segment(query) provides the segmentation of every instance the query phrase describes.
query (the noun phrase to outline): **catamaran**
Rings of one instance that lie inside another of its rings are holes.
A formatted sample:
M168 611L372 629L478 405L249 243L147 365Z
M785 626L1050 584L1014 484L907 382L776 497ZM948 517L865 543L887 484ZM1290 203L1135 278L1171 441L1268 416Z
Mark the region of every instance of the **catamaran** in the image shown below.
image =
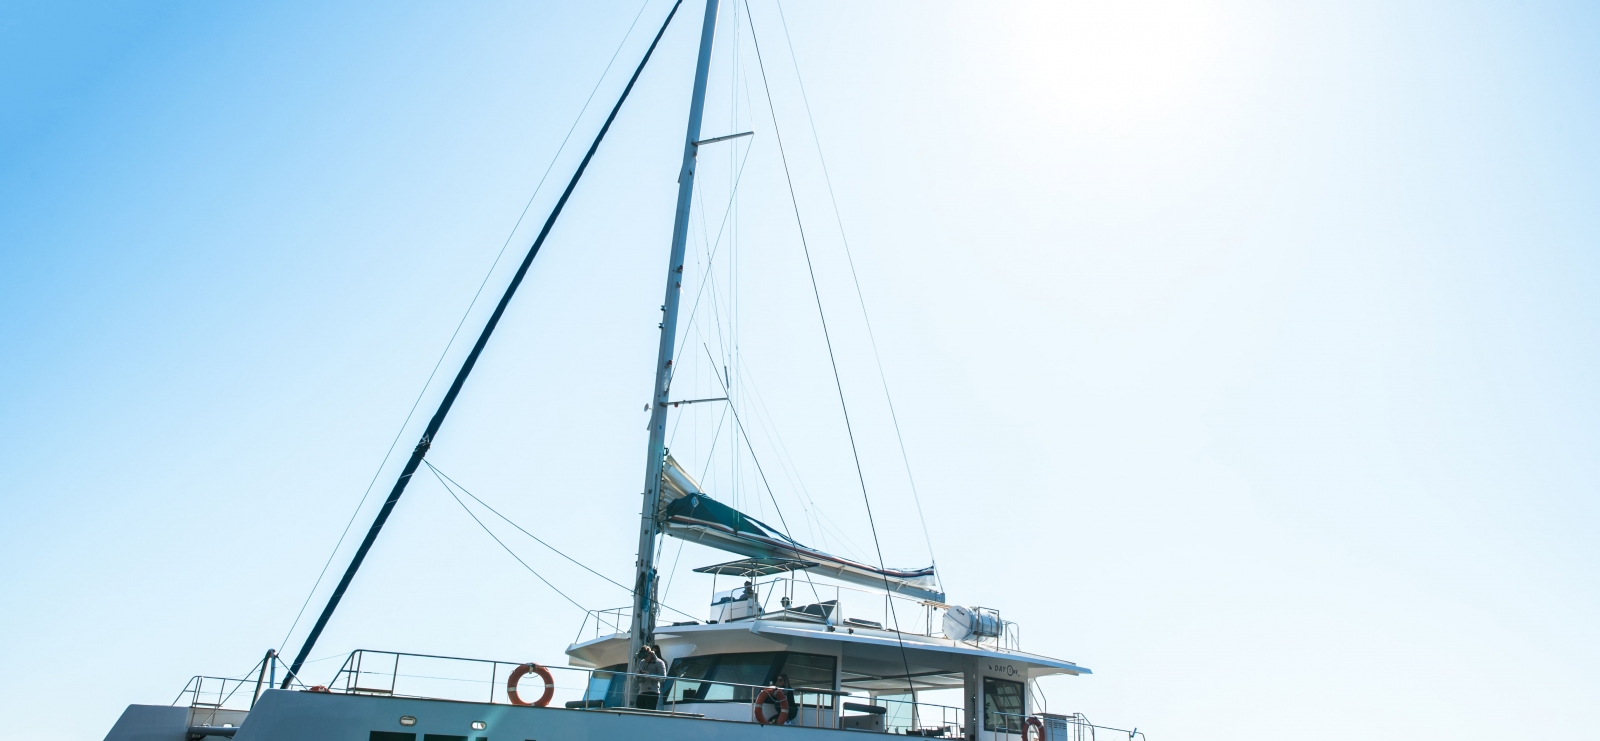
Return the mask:
M471 741L621 739L728 741L762 738L826 741L857 732L994 741L1019 737L1077 741L1101 734L1144 736L1139 732L1094 725L1080 713L1051 713L1037 682L1046 676L1090 674L1082 665L1021 650L1019 628L995 609L956 603L947 596L935 568L894 568L813 548L713 496L666 448L668 413L687 402L670 398L697 160L700 148L745 134L702 138L701 125L718 16L718 0L705 1L679 179L654 377L632 605L588 614L563 664L465 658L366 650L353 651L325 685L305 676L307 658L412 478L422 466L446 416L562 210L681 6L677 0L521 263L297 655L289 662L270 650L247 676L193 678L172 705L128 705L105 741ZM693 570L713 579L708 612L663 623L657 564L658 542L665 535L739 556ZM955 697L941 705L929 697Z

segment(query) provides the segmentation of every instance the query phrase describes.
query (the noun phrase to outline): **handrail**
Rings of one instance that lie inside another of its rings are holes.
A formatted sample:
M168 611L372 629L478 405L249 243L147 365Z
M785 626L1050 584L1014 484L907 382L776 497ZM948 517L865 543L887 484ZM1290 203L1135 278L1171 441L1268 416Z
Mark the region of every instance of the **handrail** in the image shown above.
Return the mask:
M175 697L171 704L175 706L184 705L191 708L206 708L222 710L249 710L255 699L253 688L257 683L257 678L253 676L239 677L219 677L204 675L194 675ZM293 682L305 687L298 677L293 677ZM236 698L240 706L235 707L230 705ZM190 698L188 704L182 703L186 695ZM215 697L215 702L207 701ZM211 685L217 686L212 690Z
M265 656L240 677L220 677L197 675L190 679L171 703L176 706L181 703L185 695L190 695L189 708L209 708L213 710L247 711L253 708L262 691L276 685L276 670L281 667L285 670L285 686L297 684L302 687L306 686L284 663L275 651L269 650ZM251 686L247 703L242 699L238 700L244 707L229 707L229 703L247 686ZM273 679L271 686L264 682L270 669ZM217 702L205 702L201 698L215 696ZM213 683L217 685L214 695L206 686Z
M1096 731L1108 731L1126 735L1131 740L1136 738L1147 739L1146 734L1136 728L1131 730L1093 724L1081 712L1065 716L1048 716L1049 719L1058 719L1065 722L1075 730L1074 738L1081 738L1082 730L1089 730L1089 739L1094 739ZM1020 714L997 711L985 711L984 716L995 715L1018 719L1019 731L1012 731L1007 728L995 728L991 732L1011 736L1026 737L1025 719L1032 717L1041 717L1041 713Z
M825 622L831 625L842 624L850 616L865 618L882 618L880 629L910 635L943 637L938 628L938 613L950 606L940 603L912 598L890 592L840 584L814 582L796 575L804 571L749 580L756 593L755 602L761 614L771 614L776 611L770 604L780 593L786 600L802 589L808 590L818 602L828 602L826 595L831 592L835 606ZM1014 622L1001 619L1001 635L966 641L972 645L1003 651L1021 651L1020 626ZM872 605L865 614L853 615L862 605ZM912 619L906 619L905 608L912 608ZM782 609L789 611L796 609L793 604L785 604ZM736 620L754 619L755 615L732 618ZM737 591L737 587L715 593ZM718 615L712 615L712 619L723 619Z
M631 607L625 606L600 610L588 610L573 642L574 644L583 642L585 630L588 626L590 620L594 620L594 634L591 638L599 638L602 627L610 627L613 634L625 633L625 623L631 615ZM611 616L611 620L606 620L604 616Z
M779 608L770 603L781 594L786 601L802 588L809 590L816 602L826 604L831 592L833 606L829 615L816 618L819 623L842 625L851 618L872 618L871 622L880 622L878 630L930 637L943 637L937 626L939 612L949 607L943 604L855 586L814 582L787 574L751 580L756 596L754 600L758 613L730 618L726 622L756 619L763 615L797 611L801 600L793 600ZM587 611L573 643L600 638L605 629L610 628L610 635L624 635L629 627L631 607L623 607ZM970 645L1001 651L1021 651L1020 626L1012 621L1001 620L1001 635L966 641ZM714 613L707 617L707 623L725 619L716 610L722 603L711 604ZM921 618L906 619L905 608L921 613ZM738 591L734 588L713 593ZM869 605L868 609L860 611L861 605ZM858 623L851 627L864 627Z
M328 685L329 691L342 694L366 694L425 699L467 699L471 694L492 704L510 704L501 687L511 668L526 662L357 649L350 654ZM568 707L575 710L615 710L630 704L615 697L613 677L631 677L661 681L658 712L674 715L690 715L680 706L741 704L752 705L766 685L566 666L550 666L557 690L576 698ZM836 727L844 711L839 698L860 697L848 691L802 686L786 688L798 707L793 708L793 725ZM401 673L401 664L408 659L425 662L443 662L480 667L466 676L448 676L448 670L431 674L419 673L417 668ZM458 687L462 684L487 686L488 698L476 693L482 690L447 689L435 695L417 691L416 685L442 682ZM916 702L920 708L911 717L933 715L959 719L963 709ZM707 687L726 687L729 697L699 699ZM697 696L685 696L682 688L694 687ZM613 705L589 706L596 701ZM755 722L753 717L732 719ZM960 726L957 721L941 726ZM596 680L605 682L597 687Z
M351 652L326 689L339 694L373 694L424 699L466 699L402 692L400 679L489 685L489 704L510 704L510 700L499 690L509 672L502 673L501 667L516 667L524 662L358 649ZM559 677L581 677L581 687L565 680L556 683L556 689L576 692L581 699L568 707L574 710L617 710L619 706L591 706L587 703L612 701L613 676L660 680L659 711L673 716L703 714L682 712L679 706L751 704L768 685L764 685L569 666L548 666ZM790 723L837 728L845 715L841 698L858 697L888 710L884 730L900 735L944 735L965 727L965 708L884 696L865 698L848 691L806 686L786 688L797 702ZM248 687L258 680L253 671L243 678L194 676L172 702L176 706L188 695L190 708L212 712L247 712L246 698L254 704ZM400 673L400 660L409 659L489 666L488 678ZM1094 741L1097 730L1126 736L1131 741L1145 739L1145 732L1092 724L1081 712L1070 715L1044 715L1045 721L1065 721L1071 730L1071 741ZM1016 722L1002 722L995 732L1005 736L1025 736L1025 718L1040 717L1040 713L1021 714L985 710L979 719L998 717ZM729 698L686 697L677 689L688 684L696 685L696 695L705 696L701 686L721 686L734 689ZM379 677L387 675L389 687L361 687L363 677ZM307 687L298 677L290 675L292 683ZM605 680L604 686L596 688L595 679ZM230 706L236 697L240 707Z

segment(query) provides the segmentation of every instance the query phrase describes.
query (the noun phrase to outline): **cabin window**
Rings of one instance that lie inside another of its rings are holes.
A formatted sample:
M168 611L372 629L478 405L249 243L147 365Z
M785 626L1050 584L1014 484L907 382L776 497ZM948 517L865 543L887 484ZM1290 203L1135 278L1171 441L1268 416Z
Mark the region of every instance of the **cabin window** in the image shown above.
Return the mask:
M675 660L668 675L674 678L667 692L667 701L672 702L752 702L758 687L771 685L779 673L788 675L791 687L797 690L810 689L833 690L836 657L789 652L753 652L691 657ZM806 695L795 699L809 706L833 707L832 695L798 693Z
M416 737L415 733L388 732L386 731L371 731L369 734L369 741L415 741Z
M717 656L699 656L674 660L668 676L676 678L667 686L665 699L669 702L678 702L703 700L708 693L709 684L690 680L707 679L716 663Z
M1021 733L1024 710L1023 693L1025 688L1022 683L987 677L983 678L984 699L984 731L1003 731L1011 733Z
M620 707L628 705L623 698L625 691L627 664L618 664L592 672L581 705L587 707L590 702L599 701L603 707ZM573 707L570 702L567 707Z
M757 690L750 685L766 686L776 674L775 666L782 656L778 651L720 655L712 677L717 683L710 686L705 699L752 703Z
M837 658L832 656L798 653L787 653L779 673L787 675L791 686L797 690L796 700L805 706L831 709L834 705L834 696L830 694L808 693L802 690L811 689L829 691L833 690Z

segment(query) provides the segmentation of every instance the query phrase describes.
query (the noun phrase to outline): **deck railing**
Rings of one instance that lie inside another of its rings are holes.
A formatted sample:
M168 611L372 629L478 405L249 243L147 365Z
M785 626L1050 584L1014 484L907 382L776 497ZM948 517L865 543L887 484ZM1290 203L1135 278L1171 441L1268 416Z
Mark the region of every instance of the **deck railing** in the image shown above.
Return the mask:
M881 696L873 699L874 705L884 708L884 732L891 734L930 737L959 737L963 736L965 709L918 701L905 700Z
M242 678L232 678L201 676L196 676L191 678L184 688L174 700L172 705L200 709L214 709L248 711L253 703L256 682L254 677Z
M513 662L367 650L358 650L351 653L328 686L330 691L355 694L512 704L505 691L505 686L513 671L524 662ZM553 677L555 700L580 696L587 690L590 670L575 667L547 666Z
M259 662L241 677L193 676L173 702L173 706L184 706L198 710L249 711L263 691L274 687L279 678L288 677L291 687L306 688L304 684L290 674L288 668L274 652L270 652Z
M290 684L301 690L423 699L436 699L512 705L506 685L514 670L525 662L502 661L380 651L353 650L328 686L312 688L293 678ZM892 697L873 698L818 688L802 687L789 690L792 704L788 725L834 728L848 726L850 718L882 717L878 729L887 734L939 738L958 738L964 735L965 709ZM767 686L689 678L636 675L661 682L658 706L650 712L675 716L704 717L755 722L754 700ZM172 704L191 708L198 718L240 717L252 707L260 692L273 687L259 665L247 675L234 678L198 676L191 679ZM551 706L576 710L635 709L622 695L628 673L566 666L544 666L553 680ZM1100 741L1143 740L1144 732L1093 724L1083 714L1061 715L1045 713L1026 715L989 711L984 714L984 730L1021 741L1030 741L1027 718L1032 717L1044 725L1051 741ZM525 702L540 697L542 680L535 672L519 693ZM778 711L770 702L763 712L770 721Z
M513 671L524 662L488 660L367 650L352 651L327 687L329 692L396 697L464 701L512 705L506 686ZM882 708L888 718L907 717L909 722L891 724L898 734L936 737L959 736L965 716L961 708L866 697L819 688L801 687L790 690L793 704L788 725L835 728L855 710L850 706ZM753 701L766 686L698 679L637 675L662 682L657 713L755 722ZM547 706L581 710L632 708L634 703L625 701L621 689L629 673L567 666L544 666L553 679L552 697ZM527 674L518 693L524 701L536 700L543 691L538 674ZM777 714L777 708L770 704L763 710L769 721ZM719 706L731 712L719 712Z
M1016 738L1022 741L1030 741L1032 734L1028 730L1027 722L1030 717L1038 720L1045 730L1045 736L1055 741L1100 741L1098 735L1106 735L1106 741L1146 739L1145 733L1136 728L1131 730L1093 724L1081 712L1070 715L1043 714L1027 715L987 711L984 729L1006 738Z

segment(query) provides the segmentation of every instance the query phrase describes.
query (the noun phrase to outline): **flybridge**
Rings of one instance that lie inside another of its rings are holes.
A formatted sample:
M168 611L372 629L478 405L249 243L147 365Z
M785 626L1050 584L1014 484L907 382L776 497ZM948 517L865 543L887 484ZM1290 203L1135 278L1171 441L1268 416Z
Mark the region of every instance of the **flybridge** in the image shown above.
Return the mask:
M663 467L661 506L657 513L665 534L752 558L796 559L813 563L809 571L850 583L937 602L946 601L933 566L913 569L878 568L814 549L798 542L774 528L710 497L669 454Z

